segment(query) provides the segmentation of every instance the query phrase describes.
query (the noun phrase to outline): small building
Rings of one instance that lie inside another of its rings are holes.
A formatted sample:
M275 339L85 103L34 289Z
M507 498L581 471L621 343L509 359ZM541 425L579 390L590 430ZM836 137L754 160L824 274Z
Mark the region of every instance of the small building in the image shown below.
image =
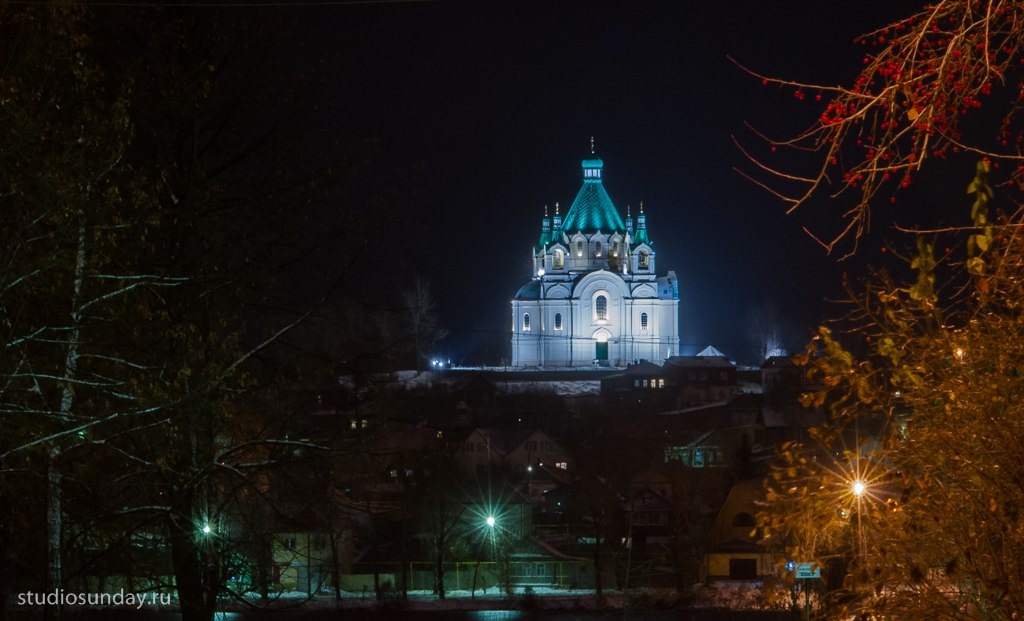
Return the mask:
M750 460L761 450L764 432L760 401L755 395L740 395L726 401L659 413L656 418L662 431L662 444L666 462L675 460L690 468L701 468L751 465L742 462Z
M703 353L693 356L673 356L665 361L664 372L665 381L676 387L678 397L678 407L683 407L718 401L725 401L739 393L738 371L736 365L723 355L707 355ZM708 348L719 354L716 349Z
M757 504L765 498L761 479L750 479L734 485L719 510L714 525L710 551L705 554L702 578L706 581L734 580L741 581L757 580L774 573L773 558L759 542L760 538L756 526Z
M337 580L333 576L345 573L350 565L351 533L332 533L309 529L273 533L271 541L272 575L272 586L275 590L289 592L300 592L313 595L335 588Z
M570 466L570 454L542 430L509 430L482 428L475 428L458 444L455 454L456 461L465 469L473 471L488 467L503 467L514 473L524 474L534 467L541 465L567 470Z
M652 407L657 409L676 407L677 387L674 382L667 381L665 369L660 365L645 361L641 361L627 366L623 373L609 376L601 380L601 393L606 402Z

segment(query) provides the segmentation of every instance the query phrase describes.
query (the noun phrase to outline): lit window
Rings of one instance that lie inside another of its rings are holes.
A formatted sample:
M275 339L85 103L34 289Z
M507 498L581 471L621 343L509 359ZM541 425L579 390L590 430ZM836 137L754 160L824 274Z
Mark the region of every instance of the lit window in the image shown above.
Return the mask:
M607 298L601 294L595 300L595 316L598 321L607 321Z
M529 313L524 313L522 323L522 330L525 332L529 332L531 329L531 322Z
M554 464L556 468L564 470L567 470L567 462L563 461L559 461Z
M584 245L582 240L578 240L577 242L576 249L576 253L578 257L582 257L583 255L583 247Z
M617 257L619 253L620 243L620 242L616 240L613 244L611 252L611 255Z
M658 381L658 388L664 388L665 384L665 380L663 378L659 378Z
M649 266L649 253L645 250L640 250L638 254L638 264L640 269L647 269Z
M648 315L645 311L640 317L641 330L648 330Z
M561 250L555 250L553 257L553 270L560 270L564 268L564 258L563 254Z
M556 313L554 316L554 329L559 331L563 329L562 321L562 317L560 313Z
M600 257L602 256L603 248L603 244L600 242L596 242L595 245L595 255L596 257Z

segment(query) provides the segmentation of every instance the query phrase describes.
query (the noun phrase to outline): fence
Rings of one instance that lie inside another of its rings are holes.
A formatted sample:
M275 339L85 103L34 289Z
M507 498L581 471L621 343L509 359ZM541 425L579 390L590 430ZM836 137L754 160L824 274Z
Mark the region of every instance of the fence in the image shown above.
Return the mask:
M547 560L531 561L513 560L505 565L491 561L482 562L472 561L444 562L444 586L446 591L480 591L506 585L503 570L507 566L508 576L507 584L511 587L541 587L559 589L593 588L593 580L588 563L580 561L553 561ZM384 591L401 590L403 578L408 580L408 590L434 591L436 586L436 565L429 562L410 562L403 573L400 563L380 563L372 565L356 565L352 567L352 572L341 576L342 589L351 590L374 590L374 571L378 577L377 582Z

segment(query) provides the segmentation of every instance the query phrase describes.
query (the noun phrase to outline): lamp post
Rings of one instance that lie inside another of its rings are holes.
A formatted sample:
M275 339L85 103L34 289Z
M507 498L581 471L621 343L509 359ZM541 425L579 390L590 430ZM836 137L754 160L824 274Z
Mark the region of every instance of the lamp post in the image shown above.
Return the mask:
M864 555L861 517L863 496L867 491L867 486L861 479L855 479L851 484L851 490L856 500L857 524L857 538L858 542L857 551L859 556Z
M495 546L495 535L496 519L493 515L489 515L486 519L486 523L488 527L489 531L489 538L491 543L492 559L497 562Z

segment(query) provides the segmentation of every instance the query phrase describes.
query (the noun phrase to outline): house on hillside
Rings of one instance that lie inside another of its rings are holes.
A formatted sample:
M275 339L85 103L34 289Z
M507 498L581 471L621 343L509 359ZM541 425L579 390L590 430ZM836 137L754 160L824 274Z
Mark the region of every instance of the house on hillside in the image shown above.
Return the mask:
M744 461L753 461L763 444L764 429L759 398L754 395L739 395L728 401L659 413L656 418L662 430L662 444L666 462L675 460L690 468L745 466Z
M542 430L506 430L482 428L476 428L469 432L457 445L455 456L458 463L469 472L492 467L503 467L514 473L525 473L530 469L541 464L564 470L569 470L571 460L568 452Z
M702 579L706 581L737 580L743 581L756 580L772 574L774 570L771 554L759 543L760 537L756 531L756 514L759 504L764 498L762 479L745 480L733 486L718 512L714 525L710 551L705 554Z
M660 365L644 361L628 365L624 372L601 379L601 393L606 402L645 406L660 409L675 407L677 399L677 387L674 383L666 381L665 369Z
M672 356L665 361L664 374L666 382L676 387L678 408L712 402L729 400L740 392L737 367L723 355L699 355L693 356Z
M358 505L346 499L344 495L332 490L325 495L324 502L299 504L294 499L280 504L278 512L270 531L260 538L270 547L266 557L270 560L269 586L272 591L297 591L311 595L332 590L344 584L344 577L352 571L353 563L363 546L358 540L357 532L367 526L381 509L375 505Z

